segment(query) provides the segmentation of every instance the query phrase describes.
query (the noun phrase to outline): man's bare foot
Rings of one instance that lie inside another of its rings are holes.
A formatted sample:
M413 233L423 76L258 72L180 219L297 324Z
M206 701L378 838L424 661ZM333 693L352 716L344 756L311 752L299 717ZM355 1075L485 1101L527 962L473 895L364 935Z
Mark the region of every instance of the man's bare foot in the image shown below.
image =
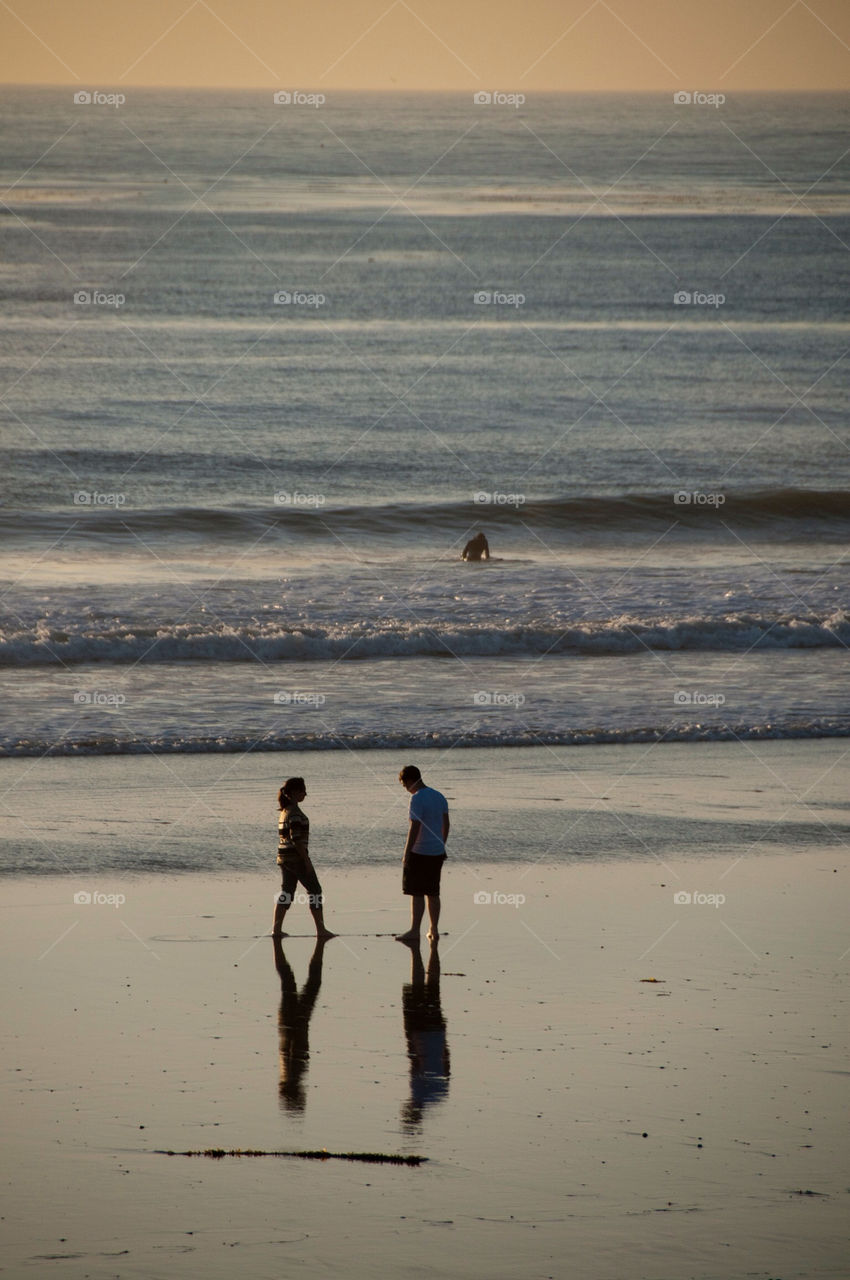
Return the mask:
M272 931L271 936L274 939L279 939L284 938L290 936L288 933L280 931Z
M435 929L433 929L428 931L427 937L432 943L439 941L439 932Z
M407 931L406 933L396 936L396 940L407 944L419 942L419 932Z
M337 936L336 934L326 929L317 932L316 936L318 941L326 941Z

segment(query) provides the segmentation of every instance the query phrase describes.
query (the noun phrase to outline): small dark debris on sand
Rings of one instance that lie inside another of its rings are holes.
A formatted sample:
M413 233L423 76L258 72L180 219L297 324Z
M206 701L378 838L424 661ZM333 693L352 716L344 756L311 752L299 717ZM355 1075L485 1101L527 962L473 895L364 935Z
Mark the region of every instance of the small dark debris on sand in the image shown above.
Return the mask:
M254 1149L237 1149L209 1148L204 1150L175 1151L171 1150L154 1152L170 1156L203 1157L214 1159L222 1159L226 1157L271 1157L322 1160L334 1159L370 1163L417 1166L426 1161L427 1157L379 1153L336 1153L325 1150L313 1151L274 1151Z

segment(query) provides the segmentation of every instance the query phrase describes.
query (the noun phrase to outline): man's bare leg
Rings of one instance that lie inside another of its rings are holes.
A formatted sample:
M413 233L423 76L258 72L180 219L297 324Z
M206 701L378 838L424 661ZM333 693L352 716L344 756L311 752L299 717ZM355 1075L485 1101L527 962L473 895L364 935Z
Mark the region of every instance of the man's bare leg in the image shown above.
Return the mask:
M439 895L429 895L427 899L430 923L430 927L427 936L430 940L436 942L439 938L438 924L439 922L441 901Z
M420 927L425 907L425 899L424 895L411 895L411 924L410 928L407 932L397 936L397 940L404 942L418 942L420 934Z

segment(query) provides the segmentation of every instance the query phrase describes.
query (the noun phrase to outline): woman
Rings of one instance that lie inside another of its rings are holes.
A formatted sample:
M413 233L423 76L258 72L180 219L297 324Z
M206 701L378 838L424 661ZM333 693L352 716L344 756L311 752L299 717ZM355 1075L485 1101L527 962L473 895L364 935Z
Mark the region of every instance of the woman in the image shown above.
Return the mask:
M298 883L302 884L308 895L310 910L316 925L317 938L324 940L336 936L325 928L322 905L323 899L322 890L308 853L309 821L299 806L307 794L303 777L294 777L287 780L279 791L278 802L280 811L278 824L279 840L277 863L281 867L282 877L281 893L276 900L272 937L279 938L283 936L282 925L285 914L292 902L292 897Z

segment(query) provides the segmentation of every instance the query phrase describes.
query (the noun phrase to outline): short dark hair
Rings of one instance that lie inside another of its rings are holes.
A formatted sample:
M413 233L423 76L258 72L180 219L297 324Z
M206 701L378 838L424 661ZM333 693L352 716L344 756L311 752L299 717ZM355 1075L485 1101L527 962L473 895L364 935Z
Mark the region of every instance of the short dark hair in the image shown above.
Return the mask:
M421 771L414 765L410 764L403 767L399 774L399 779L404 785L417 781L421 781Z
M295 776L286 780L280 789L278 797L278 804L280 809L283 809L294 802L291 792L298 787L305 789L304 778Z

